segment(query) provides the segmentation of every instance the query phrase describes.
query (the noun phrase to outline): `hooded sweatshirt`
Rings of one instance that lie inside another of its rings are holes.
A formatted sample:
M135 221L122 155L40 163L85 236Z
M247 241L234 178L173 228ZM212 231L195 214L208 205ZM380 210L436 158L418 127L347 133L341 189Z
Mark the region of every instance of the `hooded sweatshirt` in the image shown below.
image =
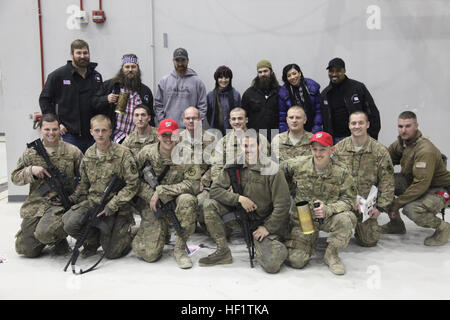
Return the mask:
M170 74L165 76L160 80L155 97L155 103L156 125L157 127L161 120L169 118L175 120L178 124L180 128L184 126L183 121L183 113L186 108L190 106L194 106L198 108L203 119L206 119L207 104L206 101L206 90L205 86L194 70L188 68L186 74L181 78L174 69Z

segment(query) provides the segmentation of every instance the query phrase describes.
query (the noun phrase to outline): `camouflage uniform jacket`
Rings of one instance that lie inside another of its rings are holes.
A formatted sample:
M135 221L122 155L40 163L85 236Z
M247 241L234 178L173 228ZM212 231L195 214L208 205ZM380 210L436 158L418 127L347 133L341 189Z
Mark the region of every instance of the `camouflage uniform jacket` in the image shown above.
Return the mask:
M183 159L180 164L194 164L198 166L200 170L201 182L206 190L209 190L211 183L211 155L213 152L215 137L206 131L202 130L202 140L195 139L196 137L192 138L187 130L183 130L180 135L180 142L176 145L172 154L182 155L180 156L191 156L187 159ZM180 151L181 150L187 150L185 151Z
M339 213L347 211L353 211L357 193L356 186L354 180L346 166L332 159L322 174L318 174L314 167L313 156L303 156L290 159L282 163L282 167L285 171L286 179L294 194L294 202L297 203L301 201L308 201L311 206L314 201L320 200L325 203L326 218ZM297 216L294 220L298 222Z
M97 148L95 143L86 151L80 167L81 180L74 193L73 198L76 204L82 201L86 198L95 203L99 203L106 187L111 180L113 175L116 174L127 184L115 195L111 195L106 205L112 212L117 212L131 201L138 191L140 182L136 162L131 152L128 148L116 143L112 142L110 146L101 157L97 157Z
M174 199L181 194L188 193L194 195L198 194L198 188L200 176L200 169L195 165L174 164L171 159L172 158L162 155L159 151L159 143L145 146L138 154L138 163L140 168L144 168L144 164L148 159L151 164L156 175L160 176L166 166L170 167L159 185L158 185L154 191L144 180L142 180L138 195L140 197L149 204L155 190L158 192L158 196L162 203L166 203Z
M236 159L242 158L242 155L240 143L238 143L238 136L235 131L236 130L232 130L218 141L214 149L212 160L211 176L213 180L217 178L222 170L226 164L236 163ZM265 136L260 134L260 145L267 146L267 155L270 151L270 144Z
M388 149L394 165L401 164L401 173L406 179L409 185L404 193L394 200L391 210L394 211L415 200L422 196L431 187L445 187L450 186L450 173L447 169L442 159L441 153L433 144L430 140L422 136L422 132L418 131L416 137L405 144L399 136L398 140L391 144Z
M368 196L372 185L378 186L377 206L381 208L386 212L394 198L394 191L395 187L394 178L394 168L387 148L376 140L369 136L367 141L357 153L351 137L345 138L336 145L334 153L337 160L342 162L347 166L355 181L359 195L365 198Z
M34 148L27 148L21 157L18 161L17 166L11 173L11 178L13 183L20 186L30 184L29 195L23 204L20 210L20 214L21 218L25 218L42 217L45 211L51 206L50 199L57 195L56 191L51 191L43 197L39 194L38 189L45 184L45 179L39 179L33 176L31 166L41 166L46 168L47 166L43 158L38 154ZM50 161L62 172L64 172L71 181L74 181L74 177L78 177L80 163L83 156L82 152L76 147L61 140L58 143L56 154L49 154Z
M133 155L133 156L137 157L137 155L142 148L146 145L156 143L158 142L157 136L158 137L157 129L153 127L150 127L150 132L143 142L141 142L137 129L136 129L129 135L126 138L123 142L122 145L127 147L132 151Z
M240 172L243 196L247 197L253 201L258 207L254 212L258 219L265 218L263 225L269 232L283 236L287 227L287 223L289 218L289 210L290 204L289 189L282 170L277 167L274 174L270 175L261 175L263 168L258 164L253 165L243 164ZM210 197L224 205L230 206L234 207L238 205L239 194L232 191L231 186L231 180L227 171L222 170L216 180L214 180L211 189ZM278 166L272 162L270 162L272 166ZM226 165L224 169L229 167L234 165Z
M280 162L286 160L293 158L297 156L304 156L311 155L311 152L309 144L313 133L306 131L302 134L300 141L295 145L293 145L289 137L289 131L284 131L286 132L281 133L274 137L272 141L273 149L278 150L279 160Z

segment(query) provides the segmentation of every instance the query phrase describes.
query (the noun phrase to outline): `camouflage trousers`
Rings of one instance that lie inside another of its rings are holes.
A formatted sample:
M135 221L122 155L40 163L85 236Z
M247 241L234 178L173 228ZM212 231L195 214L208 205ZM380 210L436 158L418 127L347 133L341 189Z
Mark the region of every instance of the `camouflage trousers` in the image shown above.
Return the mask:
M267 273L277 273L286 259L288 254L287 250L280 237L274 234L270 234L261 241L262 242L254 240L256 260ZM225 223L221 217L234 210L232 208L221 204L217 201L212 199L206 199L204 205L205 221L208 231L215 242L220 238L226 238L227 232ZM235 219L227 223L233 222L237 223Z
M131 228L135 223L133 215L130 207L126 206L113 215L101 218L111 231L109 234L102 233L100 230L94 227L90 229L83 247L89 250L96 250L100 245L105 253L105 257L109 259L114 259L122 257L126 255L130 252L132 239ZM85 224L85 216L89 209L93 207L92 203L88 199L82 202L73 206L63 217L64 230L74 238L78 238Z
M361 246L365 247L369 247L376 246L380 238L380 231L378 223L376 219L369 218L362 222L362 216L358 218L358 221L355 228L355 238L357 243Z
M436 187L434 188L430 188L418 199L409 203L403 207L402 213L405 215L420 227L437 229L442 221L437 215L445 206L445 202L444 198L435 192L444 192L447 190L442 187ZM397 196L402 194L409 187L403 175L399 174L394 174L395 182L395 193Z
M348 244L351 237L353 229L357 223L357 217L352 211L346 211L338 214L335 214L325 220L322 225L316 222L314 224L316 230L320 230L328 233L328 237L327 240L328 244L336 248L345 248ZM291 260L298 256L298 251L305 253L310 257L314 254L316 243L320 232L315 232L311 234L303 234L301 227L297 221L293 226L285 244L288 249L289 255L287 259L290 264L295 266L299 262ZM294 213L295 212L291 211L291 218Z
M154 213L147 204L146 209L142 211L142 219L137 233L132 243L132 249L141 258L148 262L153 262L161 258L165 243L166 236L169 231L169 222L167 217L156 218ZM190 194L181 194L176 199L176 208L175 213L182 227L186 241L195 232L196 214L195 210L197 207L197 198Z
M197 221L201 223L201 224L205 224L204 211L204 206L205 200L210 198L209 193L209 191L205 190L204 190L199 194L197 196L198 207L197 214Z
M64 211L64 208L59 206L52 206L47 209L42 217L26 218L22 220L21 227L16 235L15 248L17 253L25 255L26 257L33 258L39 256L46 245L52 245L57 243L67 237L67 233L64 231L62 219Z

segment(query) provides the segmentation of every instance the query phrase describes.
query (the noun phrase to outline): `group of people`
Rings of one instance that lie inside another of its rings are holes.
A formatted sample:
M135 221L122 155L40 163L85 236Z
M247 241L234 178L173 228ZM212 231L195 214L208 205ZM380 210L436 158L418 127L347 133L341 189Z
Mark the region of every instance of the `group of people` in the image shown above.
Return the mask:
M419 226L436 230L423 243L428 246L444 246L450 236L450 224L436 216L448 204L450 177L443 155L419 130L416 114L408 110L398 116L398 139L387 148L376 140L380 129L380 115L365 85L345 76L345 62L337 57L328 63L330 83L321 93L319 83L304 77L298 65L290 64L283 69L283 87L279 86L269 61L263 60L257 64L257 76L242 96L231 86L232 72L227 66L220 66L214 74L216 88L207 95L205 87L193 70L188 68L188 54L184 48L175 49L173 56L174 71L160 80L154 99L150 89L141 82L138 58L132 54L123 55L121 69L113 79L104 82L89 59L89 48L83 40L74 40L71 51L72 61L49 75L40 97L43 115L39 124L43 144L51 160L73 183L69 210L64 209L56 190L42 191L49 175L44 159L31 148L26 149L11 175L13 183L20 185L30 184L30 193L21 208L22 225L16 237L16 251L28 257L37 257L46 245L52 245L56 254L64 254L70 251L66 236L79 237L88 211L98 203L113 174L118 176L126 183L122 189L111 195L99 217L109 226L110 234L92 228L83 246L82 257L94 255L101 246L109 259L123 257L132 250L146 262L158 261L171 236L169 217L157 215L158 209L172 201L183 232L175 237L174 256L178 266L183 269L192 268L192 261L184 247L193 232L202 232L216 242L216 251L198 260L201 267L232 263L233 258L228 244L230 240L243 234L242 216L236 212L242 210L247 214L254 244L256 260L267 273L277 273L284 264L297 268L304 268L314 253L320 230L328 233L324 262L335 275L345 274L345 267L339 256L339 250L347 246L353 234L358 244L367 247L375 246L383 233L402 234L406 232L399 210ZM306 202L311 213L313 232L305 231L296 206ZM367 213L362 212L357 197L367 198L373 185L378 188L376 202ZM376 220L383 211L389 215L390 223L380 226ZM401 173L394 173L394 165L401 165ZM139 227L135 222L135 214L141 217Z

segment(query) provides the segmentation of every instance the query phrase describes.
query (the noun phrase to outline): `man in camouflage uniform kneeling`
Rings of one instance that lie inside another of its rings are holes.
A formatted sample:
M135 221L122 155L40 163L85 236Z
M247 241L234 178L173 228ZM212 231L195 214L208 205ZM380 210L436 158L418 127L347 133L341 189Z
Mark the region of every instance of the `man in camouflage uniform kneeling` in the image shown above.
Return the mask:
M56 254L64 254L70 250L66 239L67 235L63 228L62 217L64 213L64 209L61 204L56 191L50 190L42 196L39 191L46 184L44 177L50 175L46 169L47 165L42 157L38 154L34 148L27 148L19 160L17 166L11 173L12 182L16 185L23 185L30 184L29 195L21 207L20 214L22 219L21 228L16 237L16 252L31 258L38 257L46 245L55 245L54 250ZM83 154L76 146L60 140L59 122L54 114L44 114L39 123L39 130L42 135L42 142L52 164L68 177L73 191L75 178L79 176L79 167Z
M173 119L165 119L158 125L158 143L146 146L139 152L138 157L139 167L145 170L147 160L153 169L159 184L153 190L147 182L142 181L138 195L149 205L142 211L142 218L138 232L132 244L133 250L138 256L149 262L157 261L161 257L165 243L166 236L169 231L169 222L166 216L156 218L155 213L161 204L166 204L170 201L175 200L176 204L175 214L181 225L185 242L195 231L197 199L194 195L199 191L200 171L196 165L176 165L172 162L171 153L178 141L178 125ZM185 250L184 241L178 236L175 244L174 255L178 266L183 269L192 268L192 262Z
M207 199L204 206L206 227L211 236L217 245L217 250L210 255L199 260L199 266L208 266L232 263L232 255L227 243L224 217L231 212L239 205L250 215L250 223L254 222L257 227L252 233L256 254L256 259L265 271L269 273L277 273L287 256L287 250L282 241L287 229L289 206L289 190L283 173L276 164L267 158L262 160L258 134L254 136L243 136L242 147L245 160L237 158L237 164L226 165L212 185L211 192L211 199ZM236 166L239 171L240 183L242 190L242 194L231 191L232 181L228 170L236 170ZM236 165L243 162L243 165Z
M309 261L314 252L316 243L320 230L328 232L328 246L325 253L324 260L332 273L342 276L345 272L345 268L338 255L338 249L347 247L352 234L352 229L356 226L357 218L353 211L357 193L355 183L347 168L342 164L330 158L334 150L332 136L325 132L318 132L311 137L311 146L312 156L297 157L286 161L282 165L291 190L295 194L294 199L295 203L307 200L313 213L313 217L317 219L323 219L323 223L314 222L315 232L311 234L304 234L295 207L291 210L290 219L290 233L286 242L289 254L286 263L295 268L303 268ZM320 204L317 208L312 209L314 203Z
M364 198L367 199L372 186L376 186L378 190L376 205L368 213L369 217L363 222L363 218L358 202L356 208L358 212L358 222L355 229L355 237L358 244L362 246L369 247L375 246L380 238L380 232L377 218L381 212L388 212L389 206L394 198L394 168L387 148L376 140L369 136L367 130L370 125L367 114L362 111L356 111L349 116L349 128L352 135L344 139L336 144L334 154L337 160L346 164L356 183L358 194Z
M447 169L441 153L428 138L424 137L419 129L416 114L410 111L403 111L398 118L398 139L390 145L388 149L394 165L401 165L401 173L395 175L395 193L398 197L394 199L389 212L390 222L381 227L382 233L395 234L403 234L407 231L398 209L403 208L402 213L421 227L435 229L434 234L424 239L424 244L428 246L440 246L445 245L450 237L450 224L439 218L437 214L448 205L450 198L448 191L450 184L450 173Z
M117 175L124 181L125 185L116 195L111 194L103 210L99 215L111 230L109 234L101 233L99 229L92 228L88 234L86 241L83 245L82 257L87 257L96 253L100 244L105 252L105 258L113 259L122 257L129 253L133 236L131 227L135 224L130 203L131 199L135 196L139 188L139 176L135 160L129 149L117 143L111 142L110 137L112 133L111 122L109 118L103 115L97 115L92 118L90 122L91 127L90 131L96 143L87 150L80 166L81 180L71 198L75 204L63 217L64 229L68 234L77 239L85 224L85 217L89 209L99 202L113 175Z

